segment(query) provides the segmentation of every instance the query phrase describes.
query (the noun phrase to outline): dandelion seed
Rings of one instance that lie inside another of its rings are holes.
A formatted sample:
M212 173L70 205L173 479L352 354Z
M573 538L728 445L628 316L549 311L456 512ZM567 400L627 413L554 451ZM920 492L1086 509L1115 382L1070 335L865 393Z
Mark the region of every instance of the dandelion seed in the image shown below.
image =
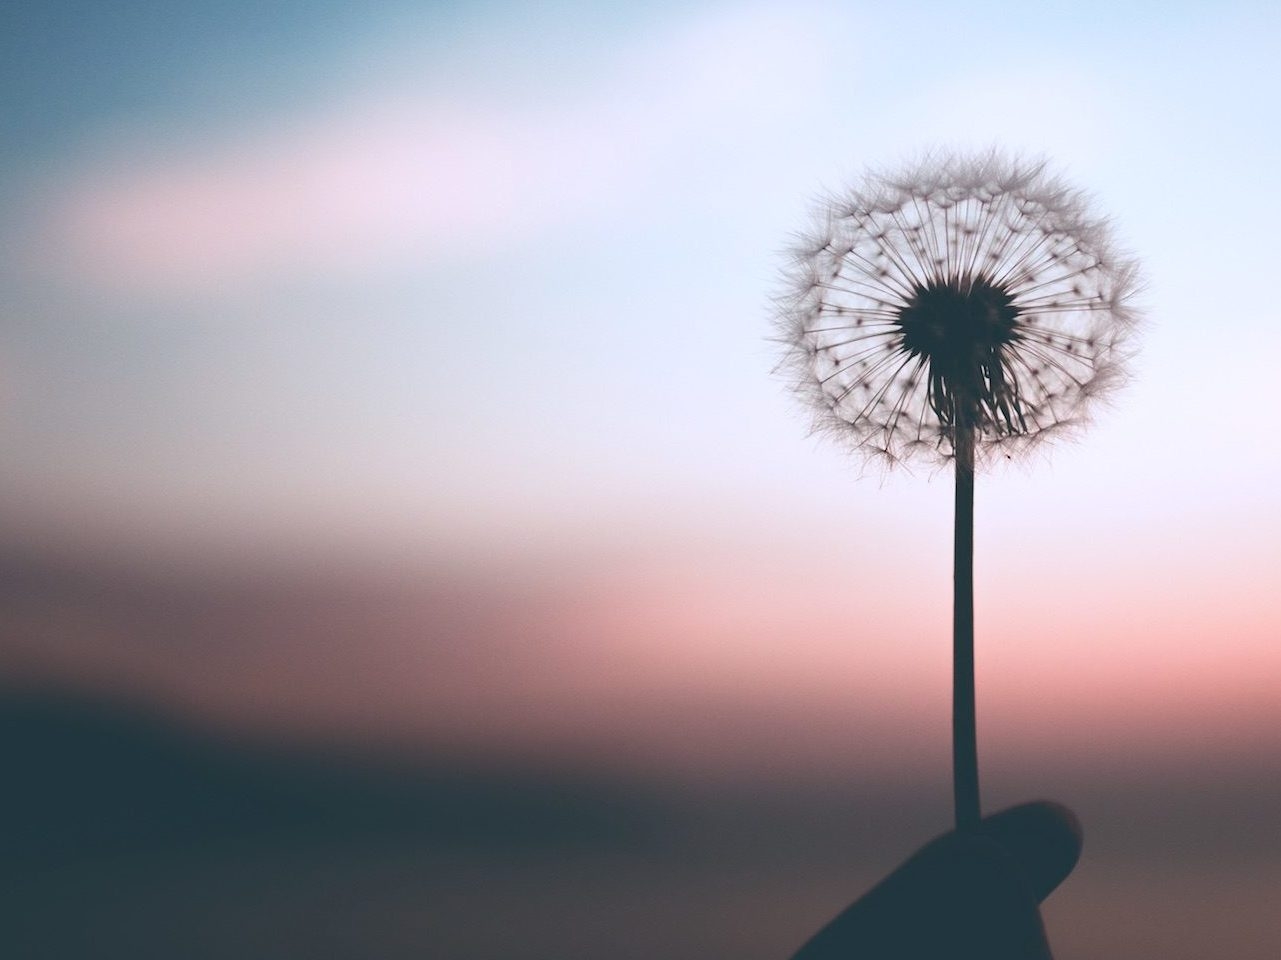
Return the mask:
M921 165L898 177L872 176L864 188L832 202L819 218L827 233L798 252L776 322L795 384L816 409L815 428L864 453L895 463L909 458L948 459L956 454L956 428L973 429L977 456L997 447L1005 454L1032 446L1082 422L1103 386L1118 383L1125 342L1136 319L1127 302L1136 285L1135 263L1114 251L1105 222L1091 216L1081 195L1046 174L1042 164L1017 163L992 156L969 160L950 158ZM923 363L909 366L910 389L920 381L927 385L901 419L914 425L910 431L894 430L882 411L854 403L854 380L868 376L874 392L901 374L893 365L849 370L840 377L821 379L812 358L838 340L853 350L880 337L885 352ZM1060 393L1054 416L1029 427L1024 413ZM1046 367L1044 380L1029 377L1028 370ZM814 284L816 274L830 275L831 282Z
M1081 423L1096 402L1121 380L1125 348L1137 318L1129 303L1137 284L1137 264L1114 248L1106 222L1091 214L1084 196L1047 173L1044 164L1015 161L991 154L978 158L945 157L922 163L898 175L871 175L862 188L830 200L819 213L820 232L796 249L776 317L778 338L785 346L784 366L812 412L814 427L852 449L894 464L913 458L954 462L956 477L954 632L954 766L958 828L971 829L980 819L973 697L972 541L974 462L996 453L1010 457ZM859 362L821 363L815 358L836 343Z

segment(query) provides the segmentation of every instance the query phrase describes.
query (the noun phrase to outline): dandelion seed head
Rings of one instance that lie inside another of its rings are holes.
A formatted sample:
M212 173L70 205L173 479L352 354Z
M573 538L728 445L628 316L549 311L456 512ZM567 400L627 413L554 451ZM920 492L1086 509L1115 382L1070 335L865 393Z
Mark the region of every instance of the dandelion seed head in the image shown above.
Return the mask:
M1093 404L1121 381L1129 336L1138 318L1130 303L1137 287L1137 264L1114 248L1106 221L1091 214L1086 197L1046 172L1045 164L990 156L933 158L895 175L871 174L862 186L824 203L817 218L819 228L795 248L776 316L777 338L785 347L784 367L814 414L814 426L850 447L894 463L910 458L949 459L958 429L972 429L979 453L1027 448L1083 423Z

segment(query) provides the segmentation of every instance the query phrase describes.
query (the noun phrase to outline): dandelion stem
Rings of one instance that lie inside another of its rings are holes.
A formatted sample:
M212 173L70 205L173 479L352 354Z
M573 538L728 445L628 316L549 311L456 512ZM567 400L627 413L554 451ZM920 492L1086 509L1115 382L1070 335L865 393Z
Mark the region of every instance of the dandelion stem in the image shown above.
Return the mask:
M956 419L955 431L954 599L953 610L953 762L955 815L958 832L977 830L980 818L979 786L977 756L974 667L973 579L974 432L971 418L960 416Z

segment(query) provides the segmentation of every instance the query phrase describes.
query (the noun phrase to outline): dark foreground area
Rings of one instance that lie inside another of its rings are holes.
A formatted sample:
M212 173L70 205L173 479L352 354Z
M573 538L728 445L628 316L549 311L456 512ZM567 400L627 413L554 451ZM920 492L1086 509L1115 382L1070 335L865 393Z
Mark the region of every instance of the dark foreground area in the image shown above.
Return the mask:
M456 958L462 960L785 958L817 927L947 821L946 792L921 783L896 792L853 784L841 788L759 783L696 788L460 764L429 756L229 743L140 709L26 693L0 703L0 744L7 770L2 812L7 956L38 958ZM1059 958L1273 958L1281 929L1274 906L1281 892L1280 780L1256 772L1237 783L1197 777L1058 784L1086 823L1086 857L1045 911Z

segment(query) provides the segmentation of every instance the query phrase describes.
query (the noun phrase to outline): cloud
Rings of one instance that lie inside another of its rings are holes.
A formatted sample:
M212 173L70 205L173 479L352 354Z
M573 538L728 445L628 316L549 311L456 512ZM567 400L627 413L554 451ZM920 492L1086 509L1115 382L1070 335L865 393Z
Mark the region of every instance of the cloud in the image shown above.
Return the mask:
M89 170L63 191L51 231L64 266L83 276L128 287L167 288L245 280L264 273L317 270L364 271L380 263L483 254L592 217L641 213L661 201L661 178L700 146L722 151L733 140L752 136L762 117L786 111L805 85L805 65L823 41L812 15L762 6L708 12L627 43L593 84L558 85L558 78L532 74L504 87L521 91L500 103L481 83L394 83L282 121L273 132L229 131L221 140L184 153L154 142L137 142L115 162Z

